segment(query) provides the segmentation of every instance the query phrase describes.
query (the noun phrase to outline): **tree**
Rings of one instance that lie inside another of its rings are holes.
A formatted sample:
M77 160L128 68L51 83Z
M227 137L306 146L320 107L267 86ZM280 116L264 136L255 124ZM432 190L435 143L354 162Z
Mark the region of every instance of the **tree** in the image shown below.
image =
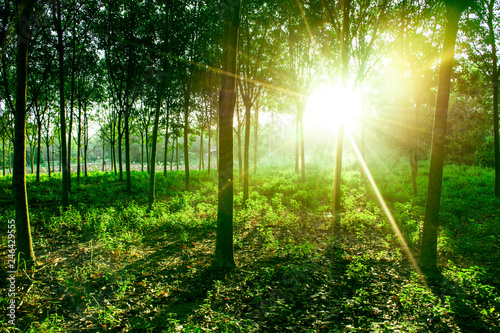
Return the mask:
M498 28L498 15L496 14L500 8L498 1L492 0L480 0L475 7L473 12L475 16L469 18L466 23L464 28L468 39L466 45L470 60L477 66L486 77L490 79L491 83L493 106L493 142L494 156L495 178L495 196L500 197L500 151L499 128L498 102L499 86L499 79L500 75L497 44L500 37L500 31Z
M218 197L217 228L215 255L213 265L220 268L229 269L235 267L233 252L233 139L233 115L236 98L237 52L241 0L225 0L223 3L224 33L225 39L223 47L224 52L223 57L223 72L219 103L219 124L220 128L219 139L219 164Z
M428 189L427 194L425 214L421 244L420 265L423 270L430 272L437 271L437 239L439 223L439 214L442 183L443 168L445 153L444 145L446 136L447 118L451 81L458 24L463 11L471 4L466 0L445 0L446 14L447 21L445 27L442 53L439 73L438 86L432 140Z
M16 225L16 234L17 256L19 260L19 264L25 264L27 268L31 268L35 263L36 259L33 251L30 226L26 185L26 155L25 151L26 145L26 95L27 85L28 51L31 37L30 34L30 18L32 10L34 6L34 0L24 0L19 5L19 20L17 23L17 56L16 60L17 76L15 118L14 168L13 177L13 187L15 195Z

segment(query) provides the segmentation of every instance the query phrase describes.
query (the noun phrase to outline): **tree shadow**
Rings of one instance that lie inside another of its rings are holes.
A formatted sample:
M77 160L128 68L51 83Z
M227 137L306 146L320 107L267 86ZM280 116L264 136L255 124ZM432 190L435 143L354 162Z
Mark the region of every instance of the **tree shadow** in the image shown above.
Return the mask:
M470 305L467 301L467 293L459 284L449 279L440 271L424 271L428 285L433 294L439 298L444 305L448 301L450 305L450 310L454 315L454 321L461 331L466 332L494 332L495 328L488 325L488 323L484 321L478 310ZM429 325L428 329L438 331L440 328L440 318L436 316L428 320Z

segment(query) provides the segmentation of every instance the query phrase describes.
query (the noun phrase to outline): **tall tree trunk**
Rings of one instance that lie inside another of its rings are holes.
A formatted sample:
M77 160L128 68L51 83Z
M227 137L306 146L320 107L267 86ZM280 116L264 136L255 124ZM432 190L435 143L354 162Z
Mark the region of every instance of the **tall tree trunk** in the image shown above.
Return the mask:
M222 83L219 102L220 144L219 156L220 168L219 174L218 193L217 232L216 241L215 255L213 263L214 267L229 269L235 267L233 251L233 115L236 98L237 51L240 16L240 0L225 0L223 5L226 42L225 40L224 51L223 73L229 73L222 77Z
M41 121L39 121L38 124L38 133L37 152L37 163L36 178L36 182L39 182L40 180L40 172L41 154L41 144L42 140L41 131Z
M6 162L5 155L5 139L6 138L2 137L2 164L3 176L7 175L6 174L5 169L5 160ZM50 176L50 171L49 174Z
M85 106L84 113L84 120L85 118L84 125L85 123L84 128L85 131L84 136L84 173L85 177L88 177L88 170L87 166L88 158L88 144L89 140L88 135L88 120L86 107Z
M123 172L122 153L122 139L123 133L121 127L121 115L119 116L118 125L118 148L117 146L118 154L119 174L119 181L123 182L122 181L124 180L123 176Z
M49 179L51 177L51 173L50 156L50 146L49 137L47 133L46 139L46 143L47 157L48 175Z
M257 147L258 141L258 123L259 107L256 107L254 112L255 114L255 116L254 121L255 119L254 126L254 173L255 175L257 170L258 156L258 145Z
M250 158L249 154L250 146L249 148L250 136L250 120L251 107L250 103L245 105L245 135L244 150L244 171L243 194L243 207L246 207L246 203L248 199L249 195L249 158Z
M155 171L156 157L156 148L158 133L159 122L160 112L162 102L163 88L163 83L161 83L160 92L158 92L157 103L155 113L155 117L154 122L152 143L151 152L151 162L150 179L149 196L149 200L148 209L151 210L155 201L155 177L156 169ZM163 77L161 81L164 81Z
M305 108L305 104L303 101L300 105L300 113L299 111L300 116L299 120L300 130L300 146L301 154L300 152L301 162L301 181L305 183L305 159L304 138L304 134L303 117Z
M140 132L141 138L141 172L144 172L144 137L142 131Z
M102 172L106 171L105 170L105 140L103 140L102 149ZM111 161L110 162L111 164Z
M16 239L18 266L30 268L35 264L36 259L33 251L30 226L26 185L26 102L27 80L28 52L30 40L30 17L32 9L34 5L34 0L25 0L20 3L19 10L19 18L17 26L17 51L16 66L17 70L16 89L15 124L14 162L13 183L15 206Z
M79 98L78 113L78 123L77 142L77 184L81 183L80 182L80 175L81 169L80 165L81 151L81 131L82 133L81 124L81 101Z
M130 139L129 122L129 118L131 110L130 111L131 106L129 106L129 110L125 113L125 145L126 173L127 179L126 184L126 188L127 192L131 193L132 190L131 185L131 174L130 153Z
M62 27L61 6L60 0L57 0L57 14L56 27L58 38L57 50L59 57L59 83L60 105L60 141L61 146L60 167L60 171L62 171L62 206L65 208L69 206L69 179L70 175L69 166L67 162L66 139L65 97L64 86L64 56L63 33Z
M173 160L175 149L175 142L176 138L172 139L171 151L170 166L170 171L174 170L173 169Z
M189 130L189 110L191 90L192 76L192 69L190 75L188 85L185 91L184 106L184 157L185 179L185 190L189 190L190 185L189 172L189 136L188 138Z
M333 198L333 214L332 231L335 232L336 225L340 222L341 200L341 184L342 162L343 141L344 135L344 125L342 122L338 127L337 139L336 146L335 167ZM349 71L348 64L349 66L349 47L348 43L349 39L349 30L350 0L343 0L342 8L343 10L343 17L341 37L341 51L342 73L342 87L346 89Z
M295 173L298 174L299 174L300 170L299 167L299 156L300 156L299 152L300 138L299 123L300 123L298 110L297 109L296 119L296 123L295 142Z
M220 130L219 123L219 117L216 117L216 164L217 172L219 172L219 141Z
M488 16L489 40L492 53L493 72L492 75L493 104L493 119L494 153L495 175L495 196L500 198L500 154L499 131L498 97L499 89L499 77L498 62L495 33L494 30L493 16L495 15L494 8L495 0L490 0L488 4Z
M176 137L176 169L178 172L179 168L179 148L178 137Z
M201 128L200 131L200 157L199 170L203 170L204 168L204 158L203 153L204 155L203 146L203 128Z
M462 13L466 7L467 0L459 0L461 1L445 2L446 8L446 17L447 21L445 27L444 38L440 68L439 72L438 85L432 142L430 165L428 189L422 239L420 259L420 266L426 271L437 271L437 239L439 223L439 216L443 168L445 152L444 149L445 144L450 87L454 56L454 52L459 20Z
M170 109L168 103L168 99L167 101L167 105L166 120L165 139L164 158L164 176L166 176L167 172L167 155L168 151L169 133L169 114Z
M145 137L146 145L145 143L146 157L146 169L148 174L150 173L151 167L150 161L150 157L149 150L150 152L149 145L149 134L147 129L146 127L145 133Z
M239 182L241 186L243 183L243 166L242 149L241 130L239 129L237 133L238 153L238 164L239 178Z
M208 129L208 174L210 174L211 166L211 140L212 132L211 134L212 122L212 115L210 114Z

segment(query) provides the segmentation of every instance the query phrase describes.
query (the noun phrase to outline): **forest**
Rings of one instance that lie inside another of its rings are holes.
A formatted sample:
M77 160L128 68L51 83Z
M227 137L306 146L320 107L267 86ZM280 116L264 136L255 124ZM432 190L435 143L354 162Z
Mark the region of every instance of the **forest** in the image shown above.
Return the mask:
M500 332L500 158L498 106L500 39L500 2L493 0L113 0L3 0L0 4L0 234L0 332Z

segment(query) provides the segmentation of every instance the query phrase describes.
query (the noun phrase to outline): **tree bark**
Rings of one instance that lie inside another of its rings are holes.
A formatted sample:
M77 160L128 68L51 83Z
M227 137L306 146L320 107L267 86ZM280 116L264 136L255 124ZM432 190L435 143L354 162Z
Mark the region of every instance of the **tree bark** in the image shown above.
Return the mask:
M340 215L341 205L341 184L342 162L343 141L344 135L344 124L340 123L338 127L335 161L334 189L333 192L333 214L332 231L335 232L335 228L339 224L341 219ZM342 8L343 10L343 17L341 37L341 51L342 73L342 80L341 84L344 89L346 89L349 72L349 45L348 40L349 30L350 0L343 0Z
M223 74L219 103L220 144L219 157L220 166L218 188L218 199L217 230L215 254L213 263L214 267L225 269L230 269L235 267L233 251L233 116L236 99L237 48L240 17L240 0L225 0L223 5L224 17L224 27L226 39L224 47L223 68Z
M188 137L189 131L189 108L191 91L192 75L192 69L189 80L188 85L185 91L184 110L184 152L185 184L185 189L189 191L190 184L189 171L189 135Z
M131 174L130 153L130 139L129 120L131 109L130 111L131 106L129 106L129 108L125 114L125 144L126 174L127 178L126 185L126 189L129 194L132 190L131 181Z
M212 124L212 115L211 113L209 118L208 133L208 174L210 174L211 166L211 140L212 132L211 134Z
M459 20L467 1L463 0L458 2L457 7L457 1L445 2L446 6L446 17L447 21L445 27L443 47L438 82L438 87L433 131L428 188L421 246L420 261L419 263L423 270L428 271L437 271L437 239L439 223L439 215L442 184L443 167L445 154L445 145L450 86L454 56L454 52Z
M249 154L250 146L249 148L250 138L250 120L251 103L245 103L245 131L244 154L244 170L243 193L243 207L246 207L246 203L249 197L249 158L250 158Z
M66 209L69 205L69 179L70 175L69 168L67 161L66 140L66 129L65 106L64 77L64 56L63 33L62 27L61 6L60 0L57 0L57 12L56 27L58 38L57 48L59 59L59 83L60 105L60 141L61 146L60 167L62 174L62 206Z
M38 121L38 133L37 152L37 163L36 178L36 182L39 182L40 180L40 173L41 153L41 144L42 140L41 127L41 121Z
M495 196L500 198L500 160L499 125L498 104L499 82L498 57L497 58L496 40L494 30L493 15L494 17L494 6L495 2L494 0L490 0L488 4L488 16L489 40L492 53L492 60L493 66L492 79L493 101L493 126L494 148L495 181Z
M16 65L17 69L16 90L15 123L14 164L13 177L13 184L15 204L16 228L16 239L18 266L23 267L30 268L35 264L36 260L33 250L30 226L26 185L26 103L27 81L28 54L30 39L30 18L32 9L34 5L34 0L25 0L20 3L19 10L19 20L17 26L17 52Z
M258 119L259 109L258 105L255 109L254 114L255 114L254 129L254 174L256 174L257 168L258 155L258 150L257 146L258 142Z

